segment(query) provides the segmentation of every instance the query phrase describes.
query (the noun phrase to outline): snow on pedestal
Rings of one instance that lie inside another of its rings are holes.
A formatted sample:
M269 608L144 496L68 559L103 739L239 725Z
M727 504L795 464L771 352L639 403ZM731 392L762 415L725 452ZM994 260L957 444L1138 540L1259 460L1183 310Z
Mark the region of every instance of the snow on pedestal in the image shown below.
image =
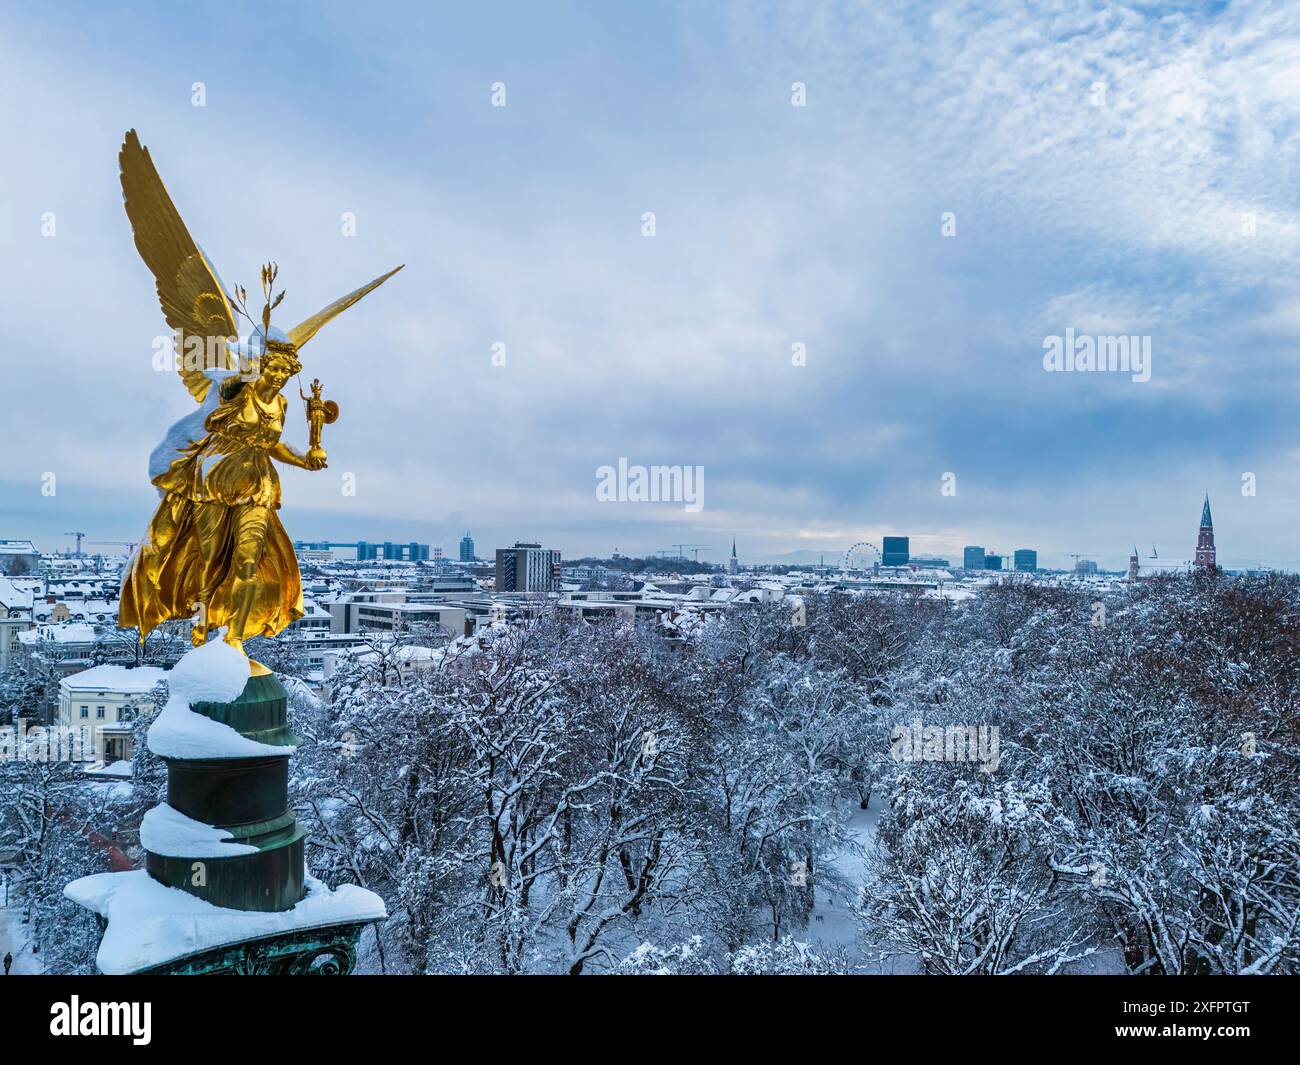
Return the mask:
M179 759L213 759L286 755L292 753L293 748L266 744L247 738L228 725L194 712L189 707L198 702L227 703L239 698L250 677L249 659L242 653L218 638L185 654L168 675L169 700L148 730L149 750L159 757Z
M388 913L378 894L351 884L332 889L308 875L306 897L289 911L259 912L220 908L184 892L159 884L144 871L95 874L69 883L64 890L65 897L101 915L108 922L96 958L98 969L107 975L121 975L148 969L208 950L255 939L331 926L384 920Z
M140 841L147 851L162 855L192 858L215 858L257 853L258 848L250 845L233 842L228 831L193 819L176 810L168 804L162 803L145 813L140 826Z
M238 698L248 681L250 674L250 661L243 652L225 643L223 639L214 639L187 652L176 664L168 675L170 694L183 696L189 703L202 702L228 702ZM222 627L217 635L224 636L227 630Z

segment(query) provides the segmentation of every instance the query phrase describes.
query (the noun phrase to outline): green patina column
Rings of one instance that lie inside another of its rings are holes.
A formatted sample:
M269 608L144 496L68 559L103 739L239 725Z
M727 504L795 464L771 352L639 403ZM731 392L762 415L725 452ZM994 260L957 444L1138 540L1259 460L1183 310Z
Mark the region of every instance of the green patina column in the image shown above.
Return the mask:
M224 858L167 856L147 852L145 868L154 879L224 908L258 911L288 911L305 896L304 834L288 805L288 754L274 756L191 759L168 758L168 805L192 819L224 830L233 842L257 847L256 853ZM270 745L296 747L302 742L287 726L287 693L275 677L257 665L240 697L231 703L197 702L190 710L232 728L246 738ZM194 863L202 863L202 876L195 876Z
M146 856L143 870L91 875L67 885L66 896L98 914L103 935L96 964L103 973L206 975L212 974L347 975L355 966L358 939L365 927L386 918L382 899L355 884L332 889L308 876L305 865L305 835L288 804L288 768L291 751L301 742L288 726L286 692L277 679L258 663L251 663L252 673L238 698L230 702L191 702L188 709L271 749L263 753L187 758L164 754L168 772L167 814L157 831L142 835ZM241 845L241 853L212 856L229 844Z

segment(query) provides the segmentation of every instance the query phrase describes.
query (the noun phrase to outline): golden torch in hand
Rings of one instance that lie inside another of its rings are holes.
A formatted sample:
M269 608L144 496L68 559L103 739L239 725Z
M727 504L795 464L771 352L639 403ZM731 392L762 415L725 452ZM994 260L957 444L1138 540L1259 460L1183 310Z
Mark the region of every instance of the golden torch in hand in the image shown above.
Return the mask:
M310 398L302 392L300 387L300 395L306 403L306 413L309 429L309 448L307 454L308 459L319 459L323 466L327 456L320 444L323 424L331 424L337 420L340 410L338 404L332 400L326 401L321 398L322 382L317 378L312 381Z

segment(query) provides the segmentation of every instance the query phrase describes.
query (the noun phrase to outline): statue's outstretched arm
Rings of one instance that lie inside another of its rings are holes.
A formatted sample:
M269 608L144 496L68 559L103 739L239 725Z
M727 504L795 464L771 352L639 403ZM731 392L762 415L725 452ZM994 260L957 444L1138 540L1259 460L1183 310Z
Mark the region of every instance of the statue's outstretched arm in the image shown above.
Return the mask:
M319 460L301 454L291 448L281 440L270 451L271 457L284 464L293 466L307 470L316 470L324 468L326 464L323 458Z

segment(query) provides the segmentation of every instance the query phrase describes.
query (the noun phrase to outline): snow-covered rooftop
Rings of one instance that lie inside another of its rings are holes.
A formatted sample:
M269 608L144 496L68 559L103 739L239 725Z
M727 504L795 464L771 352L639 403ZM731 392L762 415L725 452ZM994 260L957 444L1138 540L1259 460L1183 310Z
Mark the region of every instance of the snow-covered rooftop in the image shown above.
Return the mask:
M25 644L38 644L44 641L51 641L59 643L95 643L97 636L94 624L77 622L73 623L40 625L35 628L27 630L18 634L18 640Z
M0 604L8 609L28 609L32 604L32 594L30 589L23 589L19 587L12 581L6 577L0 576Z
M129 694L150 692L156 684L167 677L167 671L158 667L142 666L132 668L120 665L100 665L66 677L59 683L71 690L91 690Z

